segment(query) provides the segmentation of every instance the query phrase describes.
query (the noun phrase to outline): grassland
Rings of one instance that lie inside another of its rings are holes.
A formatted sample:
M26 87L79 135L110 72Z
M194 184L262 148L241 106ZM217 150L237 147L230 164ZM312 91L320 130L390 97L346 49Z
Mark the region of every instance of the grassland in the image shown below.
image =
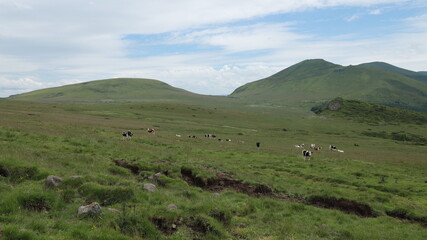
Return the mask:
M370 123L312 114L281 116L171 103L136 103L101 105L46 104L0 100L0 239L427 239L427 176L426 147L388 139L366 136L365 131L387 132L402 131L423 136L427 135L427 125L406 123L374 125ZM249 195L232 188L225 188L216 194L206 188L194 186L181 175L183 169L189 169L202 180L215 179L220 173L254 186L268 186L279 197ZM346 199L370 206L373 213L368 217L363 217L340 210L322 207L318 204L310 204L310 199ZM104 215L97 217L79 217L76 209L88 200L103 203ZM315 143L325 149L315 152L311 161L304 161L295 145ZM64 183L56 189L48 189L43 186L45 177L52 174L64 178ZM122 160L139 168L138 175L115 164L112 160ZM202 137L206 133L214 133L221 139L230 138L232 142L222 142ZM134 130L132 141L122 141L121 130ZM158 191L150 193L141 188L148 182L156 183ZM150 181L147 177L160 171L169 171L156 180ZM344 153L325 150L329 144L337 145ZM148 127L157 129L155 136L145 131ZM167 210L168 204L176 204L178 210ZM188 139L186 135L197 135L197 139ZM255 142L261 142L261 149L256 149ZM110 211L106 208L118 209L119 213ZM70 176L82 176L76 180Z

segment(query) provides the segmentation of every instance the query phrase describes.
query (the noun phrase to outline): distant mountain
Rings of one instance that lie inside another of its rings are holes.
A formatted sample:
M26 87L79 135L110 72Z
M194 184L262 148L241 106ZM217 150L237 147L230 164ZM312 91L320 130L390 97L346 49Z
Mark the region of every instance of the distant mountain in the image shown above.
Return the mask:
M44 89L16 95L8 97L14 100L21 100L43 102L48 102L79 103L85 102L90 103L113 103L136 102L177 102L182 103L216 99L216 97L200 95L181 89L173 87L163 82L157 80L133 78L119 78L113 79L100 80L51 88Z
M290 105L305 102L312 105L321 102L325 102L336 97L342 97L348 99L353 99L378 104L419 111L427 112L427 84L421 81L396 72L365 64L345 67L340 65L334 64L321 59L315 59L311 60L306 60L285 69L267 78L246 84L236 89L230 96L246 102L250 104L262 104L273 103L279 105Z
M393 65L387 63L381 62L373 62L369 63L361 64L361 66L367 66L376 68L386 70L403 75L414 79L419 80L425 83L427 83L427 72L416 72L397 67Z

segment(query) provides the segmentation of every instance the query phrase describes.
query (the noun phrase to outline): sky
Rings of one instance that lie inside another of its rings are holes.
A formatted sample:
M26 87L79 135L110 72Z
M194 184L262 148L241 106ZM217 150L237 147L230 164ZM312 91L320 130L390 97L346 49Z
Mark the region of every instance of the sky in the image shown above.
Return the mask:
M202 0L0 0L0 97L51 87L102 79L123 77L155 79L195 93L214 95L227 95L243 84L264 78L306 59L323 59L344 66L376 61L386 62L412 71L427 71L427 0Z

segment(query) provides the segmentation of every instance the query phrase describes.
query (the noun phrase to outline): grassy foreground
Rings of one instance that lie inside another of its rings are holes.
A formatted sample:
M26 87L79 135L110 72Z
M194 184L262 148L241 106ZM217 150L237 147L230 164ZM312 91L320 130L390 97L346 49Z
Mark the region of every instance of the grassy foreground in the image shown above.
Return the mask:
M0 239L427 239L427 174L426 146L369 136L363 132L391 132L402 131L423 136L427 135L427 126L407 123L373 125L369 123L314 116L306 117L281 117L172 104L141 103L117 105L89 105L41 104L5 101L0 102ZM227 187L215 189L195 186L182 177L182 169L190 169L202 182L217 178L220 173L254 186L266 186L282 198L259 194L255 196L235 188ZM321 202L312 203L314 199L337 199L341 198L369 206L373 214L365 217L349 213L344 210L325 208ZM82 217L77 215L78 206L91 201L96 201L102 204L104 214L96 217ZM295 145L315 143L324 148L309 161L304 161ZM47 189L43 183L48 175L63 177L64 183L57 188ZM132 129L135 135L131 141L122 141L121 130ZM137 168L137 174L126 168L118 166L112 160L121 160ZM204 133L212 133L223 139L233 139L229 142L203 138ZM159 190L150 193L142 188L145 183L154 183ZM337 145L344 153L333 152L326 149L329 144ZM153 174L168 171L155 180L147 179ZM155 136L145 131L148 127L157 129ZM174 203L178 208L172 211L166 207ZM255 142L261 142L261 149L256 149ZM197 139L189 139L187 135L196 135Z

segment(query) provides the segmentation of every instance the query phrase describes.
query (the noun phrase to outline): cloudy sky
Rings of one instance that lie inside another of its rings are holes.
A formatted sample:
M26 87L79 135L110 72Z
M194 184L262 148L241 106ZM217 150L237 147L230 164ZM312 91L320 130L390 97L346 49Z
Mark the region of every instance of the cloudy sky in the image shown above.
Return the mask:
M0 0L0 97L43 88L107 78L132 77L157 79L177 87L201 94L227 95L240 85L266 77L305 59L321 58L334 63L346 65L377 61L381 61L415 71L427 71L427 0L178 0Z

